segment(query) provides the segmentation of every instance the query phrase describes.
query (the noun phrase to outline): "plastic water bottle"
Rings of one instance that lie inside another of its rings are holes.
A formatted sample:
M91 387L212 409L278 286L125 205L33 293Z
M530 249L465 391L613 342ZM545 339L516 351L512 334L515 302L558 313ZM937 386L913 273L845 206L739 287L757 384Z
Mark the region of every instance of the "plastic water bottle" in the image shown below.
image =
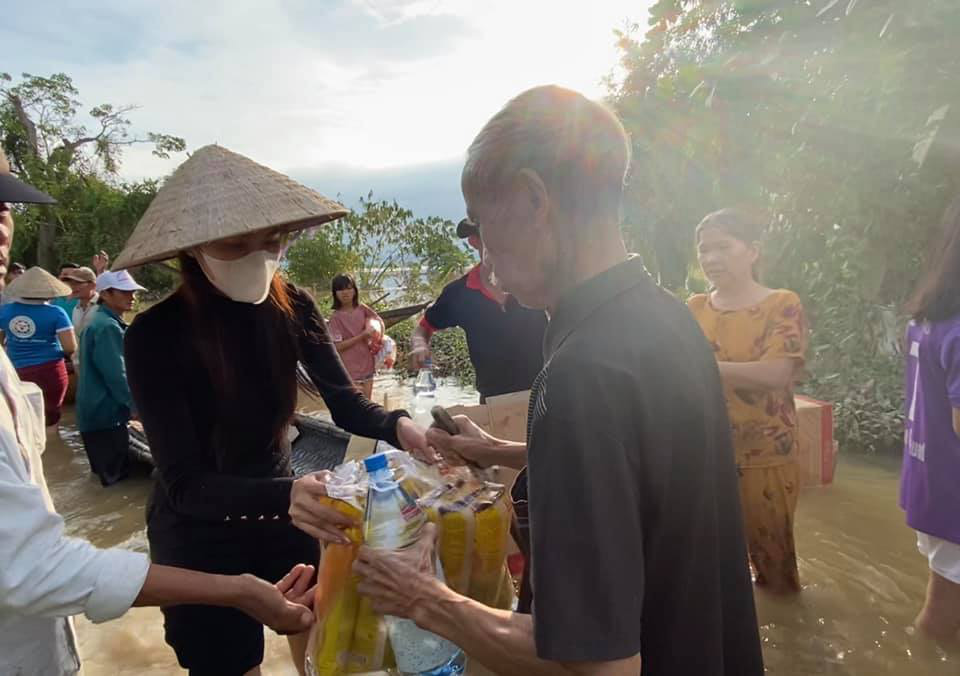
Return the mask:
M433 371L432 360L428 358L418 372L414 385L414 392L416 396L424 396L433 397L436 393L437 386Z
M408 547L416 543L427 521L426 515L412 498L394 478L384 454L367 457L364 462L369 476L369 484L364 524L364 542L370 547L396 550ZM388 634L400 673L409 676L455 676L464 672L466 657L462 650L445 639L420 628L411 620L387 616ZM438 578L443 579L441 567L436 563Z
M432 421L429 411L436 402L437 384L433 372L432 359L427 359L422 367L418 372L413 388L414 394L414 411L413 420L424 427L429 427Z

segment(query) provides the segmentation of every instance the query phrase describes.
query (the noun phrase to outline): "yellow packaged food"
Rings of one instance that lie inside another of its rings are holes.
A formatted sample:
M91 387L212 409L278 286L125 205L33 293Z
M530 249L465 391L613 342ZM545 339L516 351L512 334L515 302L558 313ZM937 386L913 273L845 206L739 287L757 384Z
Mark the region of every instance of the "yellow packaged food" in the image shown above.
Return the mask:
M340 676L344 674L379 670L386 667L387 637L384 619L373 613L368 600L362 599L357 591L358 577L351 570L362 539L360 528L351 528L344 532L351 541L349 545L330 543L324 547L319 564L317 586L314 603L316 622L308 642L307 665L309 673L315 676ZM363 512L356 506L344 501L331 498L321 498L324 503L360 521Z
M404 489L413 495L430 520L438 526L438 553L446 583L454 590L493 607L508 609L513 607L515 592L506 564L511 510L504 485L485 482L467 468L461 467L441 471L417 462L408 453L390 452L390 463ZM324 547L318 569L318 585L315 602L316 621L308 644L307 669L312 676L337 676L386 670L395 666L385 619L374 613L370 602L357 593L358 578L351 570L363 537L360 528L346 530L350 545L329 544ZM340 499L324 498L325 503L361 522L366 499L366 479L355 461L340 466L334 471L335 481L328 483L328 491Z
M505 496L505 487L501 485L487 484L483 490L475 494L472 504L474 514L475 530L472 564L467 595L485 605L496 606L502 587L503 578L506 573L505 563L510 527L510 509Z

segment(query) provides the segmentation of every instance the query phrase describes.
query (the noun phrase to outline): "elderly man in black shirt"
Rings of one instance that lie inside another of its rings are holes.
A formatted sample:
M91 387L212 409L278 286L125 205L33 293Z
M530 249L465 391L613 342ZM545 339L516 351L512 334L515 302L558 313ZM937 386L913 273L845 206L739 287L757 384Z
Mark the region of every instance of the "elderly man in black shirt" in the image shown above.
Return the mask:
M720 377L711 351L688 310L651 280L639 259L628 255L618 227L624 177L629 161L629 143L620 122L605 107L559 87L541 87L521 94L489 121L470 147L462 181L470 219L479 226L496 278L525 306L548 309L550 321L544 343L545 366L533 386L526 446L492 439L462 417L455 437L433 430L429 439L440 451L481 461L528 466L514 490L515 498L528 496L532 615L493 610L454 593L421 569L409 554L363 550L357 568L365 578L362 588L382 611L413 618L420 626L446 637L499 674L634 674L684 676L759 676L763 671L756 616L747 564L733 454Z

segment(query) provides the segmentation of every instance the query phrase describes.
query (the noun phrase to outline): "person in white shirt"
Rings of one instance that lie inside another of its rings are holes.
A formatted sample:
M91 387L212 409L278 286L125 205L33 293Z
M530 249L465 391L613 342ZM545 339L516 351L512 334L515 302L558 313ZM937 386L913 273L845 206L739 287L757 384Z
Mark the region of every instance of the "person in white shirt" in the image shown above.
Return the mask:
M81 267L69 270L60 275L60 279L68 285L72 291L71 297L79 301L73 310L71 318L78 341L90 317L96 307L98 296L96 289L97 274L91 269L87 267Z
M71 402L76 390L76 378L80 371L80 361L82 357L80 348L81 340L81 335L97 309L98 294L96 290L97 275L90 267L80 267L66 270L60 276L60 280L66 283L72 290L71 299L76 299L77 303L70 316L77 342L77 350L68 363L68 372L70 376L70 390L67 397Z
M64 676L76 674L81 669L69 616L82 613L96 623L119 617L132 606L212 605L236 607L283 633L301 633L312 624L312 613L306 605L312 597L313 566L298 565L275 586L250 575L216 575L151 564L146 555L118 548L100 550L84 540L65 536L63 519L55 512L44 478L41 455L45 446L42 393L34 384L21 382L6 354L0 351L0 673L22 676ZM14 228L9 202L52 203L53 199L12 176L5 156L0 150L0 292L4 285Z

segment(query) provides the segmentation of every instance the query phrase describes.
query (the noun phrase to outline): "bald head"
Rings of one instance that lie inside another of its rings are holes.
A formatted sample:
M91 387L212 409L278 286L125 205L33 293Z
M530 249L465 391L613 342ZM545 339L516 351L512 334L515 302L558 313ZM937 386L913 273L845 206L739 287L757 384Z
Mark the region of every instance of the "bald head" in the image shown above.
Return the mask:
M532 171L542 180L556 206L578 221L603 217L607 220L618 220L625 175L630 161L630 143L622 124L608 108L572 90L550 85L528 90L512 100L484 126L470 146L462 176L462 187L465 195L479 196L496 192L523 170Z
M610 109L575 92L554 85L532 89L514 98L483 127L470 147L461 180L469 217L479 227L484 247L484 259L505 290L529 307L550 308L565 289L605 266L625 250L619 228L624 181L631 151L624 128Z

